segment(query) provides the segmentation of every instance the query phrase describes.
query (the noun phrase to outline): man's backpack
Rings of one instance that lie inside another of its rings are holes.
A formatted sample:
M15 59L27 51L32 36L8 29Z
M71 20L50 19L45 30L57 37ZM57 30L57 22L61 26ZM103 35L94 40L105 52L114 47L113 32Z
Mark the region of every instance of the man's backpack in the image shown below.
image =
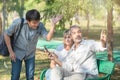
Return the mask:
M5 42L4 35L4 31L0 37L0 55L5 56L9 56L9 52ZM23 26L24 19L22 18L21 17L21 22L19 31L17 36L14 41L14 33L11 37L10 35L11 43L12 48L13 47L17 40Z

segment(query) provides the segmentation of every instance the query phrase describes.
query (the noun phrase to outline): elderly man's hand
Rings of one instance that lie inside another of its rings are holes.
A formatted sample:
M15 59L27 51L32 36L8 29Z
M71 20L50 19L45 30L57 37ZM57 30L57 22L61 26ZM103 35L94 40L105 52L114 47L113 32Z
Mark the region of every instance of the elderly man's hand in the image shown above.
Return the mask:
M52 52L48 52L50 53L46 52L48 55L49 59L54 60L55 60L59 57L57 55Z
M106 35L106 31L104 30L101 31L100 39L102 43L102 46L105 47L106 47L106 39L107 41L106 37L107 39Z
M100 40L101 40L105 42L106 42L106 31L104 30L101 31Z

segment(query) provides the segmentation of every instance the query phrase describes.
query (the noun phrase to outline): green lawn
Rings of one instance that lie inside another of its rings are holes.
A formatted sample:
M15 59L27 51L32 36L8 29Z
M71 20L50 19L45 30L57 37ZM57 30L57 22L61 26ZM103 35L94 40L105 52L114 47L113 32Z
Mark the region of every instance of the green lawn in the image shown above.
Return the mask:
M44 55L44 53L40 51L36 51L36 61L35 65L36 63L35 72L35 80L39 80L40 71L45 68L48 68L49 66L49 61L46 55L45 53ZM11 67L11 63L9 57L7 58L8 57L5 58L1 56L0 57L0 80L10 80ZM23 62L21 74L20 80L26 80L25 77L26 79L25 74L25 69L24 65L25 67L24 63L25 62Z
M34 76L35 80L39 80L39 78L41 70L42 70L49 67L49 61L46 55L47 54L45 54L42 52L37 50L36 53L36 60L35 75ZM0 80L10 80L11 65L10 60L9 58L4 58L0 56ZM120 78L120 66L116 66L115 70L112 76L112 80L119 80ZM20 80L26 80L25 74L25 70L24 63L23 64L21 73Z

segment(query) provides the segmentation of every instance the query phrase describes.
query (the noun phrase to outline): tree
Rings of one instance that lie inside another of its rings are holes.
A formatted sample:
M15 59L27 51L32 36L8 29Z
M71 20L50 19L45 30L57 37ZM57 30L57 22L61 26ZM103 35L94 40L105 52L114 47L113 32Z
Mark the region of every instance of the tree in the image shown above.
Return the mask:
M44 12L43 10L45 17L44 15L45 20L50 18L59 14L63 15L63 17L61 21L59 22L59 26L61 29L65 29L65 22L67 22L68 20L69 24L71 24L70 20L75 14L79 9L80 4L79 6L78 4L79 0L74 0L76 1L70 0L46 0L47 7L46 5ZM50 2L51 1L53 2Z
M113 33L113 25L112 27L113 23L112 25L113 21L113 12L114 8L113 10L113 5L116 5L117 4L119 8L120 4L120 0L110 0L110 3L112 3L108 5L109 7L107 10L108 15L107 18L107 23L108 35L107 34L108 44L107 42L108 46L108 59L112 61L113 61L113 41L114 43L113 35L114 31Z
M6 30L5 29L7 17L6 4L7 3L6 0L3 0L2 13L3 19L2 23L3 21L2 26L5 26L3 27L2 27L2 31Z
M106 0L100 0L102 4L101 4L104 8L105 6L105 8L107 12L107 42L108 56L108 60L113 61L113 0L108 0L110 1Z
M81 10L83 10L85 14L87 22L86 29L86 35L85 33L86 38L88 38L89 30L90 18L90 16L89 16L92 10L90 9L94 9L91 7L93 7L92 2L91 0L81 0L83 1L79 1L79 2L81 6Z
M2 32L2 15L0 11L0 36ZM0 1L0 6L3 6L1 5L2 1ZM0 9L1 11L1 7Z
M107 2L106 9L107 7L107 42L108 56L108 60L113 61L113 0L109 0L109 2L105 1Z
M113 7L111 7L111 8L107 10L107 14L108 12L107 17L107 28L108 32L107 35L108 33L107 37L108 43L107 41L108 47L108 59L111 61L113 61Z
M16 11L19 15L21 17L23 17L24 4L24 0L2 0L2 4L1 2L2 6L2 10L1 8L2 17L1 15L2 21L1 20L2 24L2 31L4 31L8 25L8 15L12 12Z
M0 14L0 36L2 32L2 24L1 13Z
M103 5L103 1L101 0L82 0L80 1L81 5L80 3L81 7L81 9L85 14L87 22L86 28L86 32L85 35L87 39L89 36L90 22L91 19L89 18L93 17L95 18L95 16L98 20L97 14L98 15L101 17L104 15L103 12L104 11L101 6L102 3ZM102 11L102 15L101 13Z
M114 0L114 3L120 6L120 0Z
M19 16L22 17L23 17L24 9L24 1L26 0L7 0L6 7L7 5L6 10L7 8L7 12L9 12L9 13L14 11L18 12ZM3 0L3 1L4 1L5 0Z

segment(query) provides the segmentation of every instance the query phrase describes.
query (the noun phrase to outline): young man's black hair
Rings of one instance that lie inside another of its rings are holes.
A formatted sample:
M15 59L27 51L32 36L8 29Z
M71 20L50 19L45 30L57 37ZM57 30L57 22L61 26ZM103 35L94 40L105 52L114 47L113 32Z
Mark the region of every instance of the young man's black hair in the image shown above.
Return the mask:
M33 10L29 10L26 14L26 20L30 21L33 20L37 20L35 21L40 20L40 13L35 9L31 9Z

